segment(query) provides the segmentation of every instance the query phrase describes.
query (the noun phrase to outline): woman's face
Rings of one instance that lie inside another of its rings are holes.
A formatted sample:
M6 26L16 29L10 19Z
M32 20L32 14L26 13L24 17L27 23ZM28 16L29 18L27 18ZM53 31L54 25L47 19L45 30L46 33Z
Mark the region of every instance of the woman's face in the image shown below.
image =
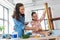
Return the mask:
M20 6L22 7L19 7L19 10L21 14L24 14L25 8L24 10L24 6Z
M36 12L35 14L33 14L32 18L35 22L38 18Z

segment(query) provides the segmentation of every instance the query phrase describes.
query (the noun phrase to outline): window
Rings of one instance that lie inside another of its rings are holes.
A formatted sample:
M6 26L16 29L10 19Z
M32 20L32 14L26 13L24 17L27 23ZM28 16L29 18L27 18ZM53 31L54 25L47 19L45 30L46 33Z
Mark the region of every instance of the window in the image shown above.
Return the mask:
M9 27L8 29L9 25L9 23L7 22L9 22L8 18L9 20L8 16L9 17L8 13L8 9L6 8L4 8L4 29L5 27L4 33L7 34L8 32Z
M3 8L0 4L0 26L3 26ZM0 34L3 33L1 30Z
M4 29L5 27L4 33L7 34L8 34L8 22L6 21L4 21Z
M3 8L0 4L0 18L3 18Z
M3 21L1 19L0 21L0 25L3 25Z
M9 20L8 16L9 17L8 13L9 15L8 11L10 11L5 7L1 5L0 6L0 26L2 26L6 29L2 32L0 32L0 34L4 33L7 34L8 32L9 22L8 18Z
M1 19L0 21L0 26L4 25L3 24L3 21ZM4 33L2 32L4 31L0 31L0 34Z
M46 14L45 18L41 23L42 29L44 30L48 30L48 25L47 21L48 23L47 19L47 15ZM39 9L41 10L32 10L35 11L37 13L38 17L39 20L44 12L44 9Z
M8 9L6 8L4 8L4 19L7 20L8 20Z

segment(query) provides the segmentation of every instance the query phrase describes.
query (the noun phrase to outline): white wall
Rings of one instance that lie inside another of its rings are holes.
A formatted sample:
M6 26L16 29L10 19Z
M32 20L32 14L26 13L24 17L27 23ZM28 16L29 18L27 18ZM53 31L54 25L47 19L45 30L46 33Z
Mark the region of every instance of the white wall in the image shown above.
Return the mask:
M20 3L27 4L32 3L32 0L14 0L15 5L16 3Z
M52 9L53 13L52 16L53 14L53 18L60 17L60 4L56 4L58 5L54 5ZM58 21L54 21L54 25L55 29L60 29L60 20L56 20Z

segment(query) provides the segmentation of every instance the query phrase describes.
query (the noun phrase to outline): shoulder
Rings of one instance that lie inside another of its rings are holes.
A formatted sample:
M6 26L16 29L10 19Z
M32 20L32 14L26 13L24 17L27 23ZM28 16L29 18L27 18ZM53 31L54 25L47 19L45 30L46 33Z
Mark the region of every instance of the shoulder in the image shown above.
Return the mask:
M17 23L21 22L17 20L18 19L13 18L14 23L15 22L19 22Z
M17 19L13 18L14 21L19 21Z

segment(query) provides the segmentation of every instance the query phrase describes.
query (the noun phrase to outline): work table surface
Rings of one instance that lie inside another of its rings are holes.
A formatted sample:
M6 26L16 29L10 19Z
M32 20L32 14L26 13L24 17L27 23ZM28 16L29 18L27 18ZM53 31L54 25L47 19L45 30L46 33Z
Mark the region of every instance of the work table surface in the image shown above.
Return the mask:
M17 38L7 39L1 39L0 37L0 40L36 40L47 39L51 39L56 38L54 39L58 40L59 37L60 39L60 30L53 30L52 33L53 31L52 35L44 37L34 38L33 37L26 39Z

